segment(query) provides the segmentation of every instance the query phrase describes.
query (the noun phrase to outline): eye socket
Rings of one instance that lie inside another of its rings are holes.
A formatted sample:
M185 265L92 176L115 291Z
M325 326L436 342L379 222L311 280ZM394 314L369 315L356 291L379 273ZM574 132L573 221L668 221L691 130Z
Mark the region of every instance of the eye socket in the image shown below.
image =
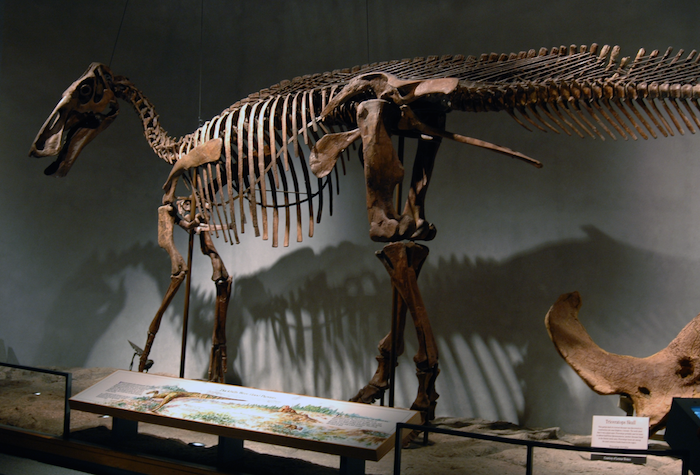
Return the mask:
M79 88L79 92L81 99L88 99L92 96L93 89L92 85L91 85L87 83L83 83Z

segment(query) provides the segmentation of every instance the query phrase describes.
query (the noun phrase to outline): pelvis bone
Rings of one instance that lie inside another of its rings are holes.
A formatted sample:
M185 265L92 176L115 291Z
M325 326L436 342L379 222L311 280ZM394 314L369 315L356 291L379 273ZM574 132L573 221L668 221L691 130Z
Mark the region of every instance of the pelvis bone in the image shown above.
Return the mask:
M545 321L550 337L560 354L584 381L596 392L603 395L621 394L631 398L637 416L649 417L650 435L663 428L674 397L694 398L700 394L700 314L693 319L666 348L653 355L643 358L615 354L607 352L595 344L578 319L578 313L581 306L581 298L578 292L561 295L546 315Z

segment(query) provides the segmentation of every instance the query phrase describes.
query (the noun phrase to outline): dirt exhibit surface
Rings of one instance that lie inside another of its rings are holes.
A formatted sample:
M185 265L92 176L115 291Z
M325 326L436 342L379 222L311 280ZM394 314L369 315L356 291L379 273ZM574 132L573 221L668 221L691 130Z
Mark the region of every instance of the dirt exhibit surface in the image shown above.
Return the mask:
M455 473L521 475L525 473L526 447L439 434L431 434L428 445L422 445L422 436L402 452L402 475L434 475ZM0 367L0 424L59 436L63 429L63 405L65 390L65 379L59 376ZM535 448L532 471L538 474L584 474L615 473L619 475L681 474L681 461L671 457L649 456L645 465L590 460L590 453ZM142 453L205 465L216 465L217 436L147 424L139 424L139 436L115 449ZM282 467L290 473L317 475L337 473L340 457L246 441L245 455L239 466L249 474L275 473ZM434 420L435 426L459 431L483 433L518 439L538 440L566 445L590 446L590 436L566 434L557 428L532 429L505 422L495 422L468 418L444 417ZM78 411L71 411L70 419L71 439L110 445L111 418ZM76 394L114 372L113 368L50 368L72 373L72 394ZM393 474L394 453L393 449L380 462L366 462L366 474ZM664 441L651 440L649 449L661 450L669 447Z

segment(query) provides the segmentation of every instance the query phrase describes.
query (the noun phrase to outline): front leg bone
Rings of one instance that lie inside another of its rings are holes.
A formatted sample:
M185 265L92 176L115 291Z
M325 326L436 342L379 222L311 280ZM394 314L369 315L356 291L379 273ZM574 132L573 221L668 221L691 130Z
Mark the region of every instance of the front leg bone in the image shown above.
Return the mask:
M216 289L215 315L208 377L210 381L224 382L224 378L227 368L226 341L226 321L228 306L230 299L232 280L225 267L222 260L219 255L208 232L202 232L200 235L200 243L202 253L209 256L211 260L213 271L212 279L215 283Z
M160 306L153 319L149 327L147 341L140 357L139 366L139 372L145 371L150 350L160 326L163 315L169 306L186 276L187 270L184 259L175 246L173 236L173 231L175 219L174 207L170 204L165 204L159 208L158 213L159 218L158 223L158 244L169 254L171 261L171 281Z

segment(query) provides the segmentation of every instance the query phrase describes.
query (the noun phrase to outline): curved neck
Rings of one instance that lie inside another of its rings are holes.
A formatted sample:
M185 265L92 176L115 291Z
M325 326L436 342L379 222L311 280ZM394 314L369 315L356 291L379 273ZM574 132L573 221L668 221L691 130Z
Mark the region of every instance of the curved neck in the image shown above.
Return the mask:
M188 136L177 138L177 139L170 136L159 123L159 117L153 105L143 93L130 81L126 77L114 77L115 89L114 87L116 97L129 102L134 108L141 119L144 130L144 135L150 146L158 156L167 162L172 164L178 159L181 144L186 140Z

